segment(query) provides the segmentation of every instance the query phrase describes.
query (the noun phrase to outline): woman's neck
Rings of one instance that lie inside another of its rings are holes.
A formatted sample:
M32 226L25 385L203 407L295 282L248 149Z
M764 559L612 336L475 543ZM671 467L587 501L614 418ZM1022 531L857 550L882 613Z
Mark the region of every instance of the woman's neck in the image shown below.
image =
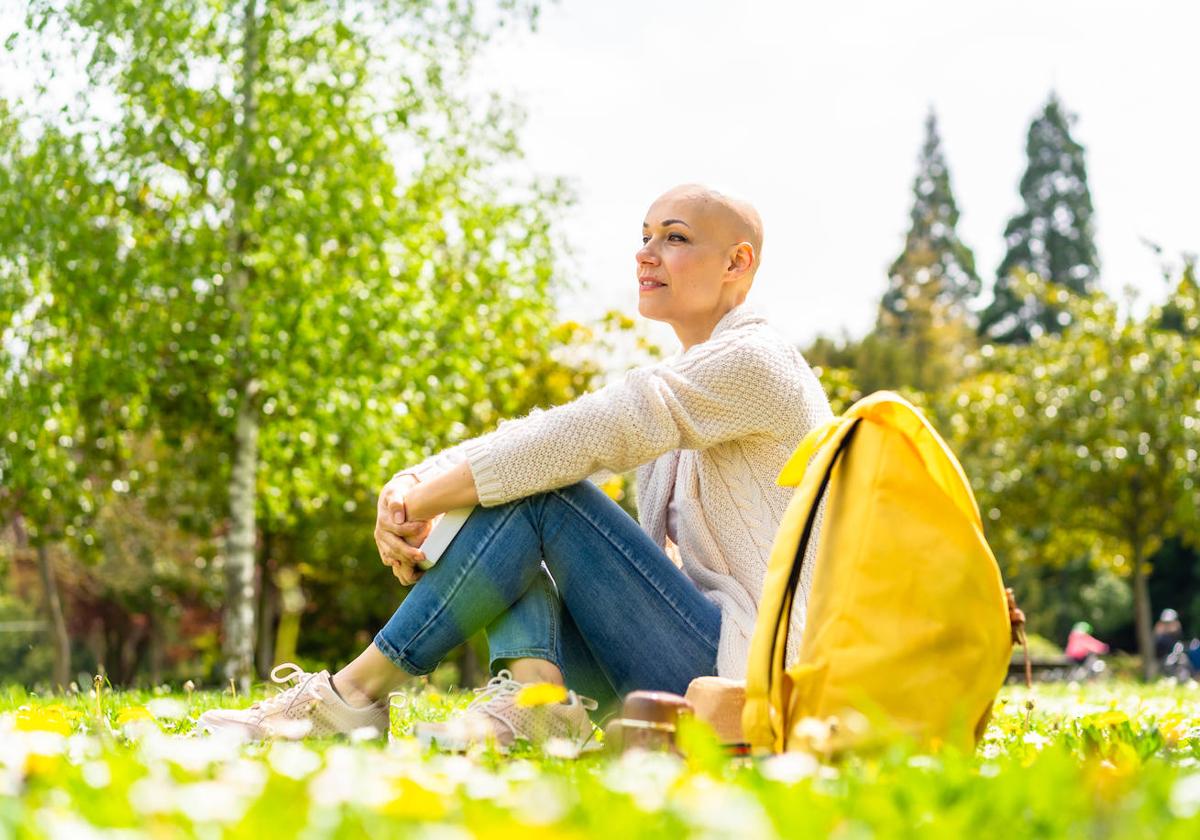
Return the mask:
M682 351L686 352L696 345L708 340L716 326L728 313L743 302L739 301L729 302L709 312L691 319L685 323L673 323L672 326L682 346Z

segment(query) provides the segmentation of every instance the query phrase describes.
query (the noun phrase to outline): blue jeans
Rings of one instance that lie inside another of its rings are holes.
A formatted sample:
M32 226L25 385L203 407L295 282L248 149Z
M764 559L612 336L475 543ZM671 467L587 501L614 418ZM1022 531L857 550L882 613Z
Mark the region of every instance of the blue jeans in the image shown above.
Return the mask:
M489 508L477 507L434 567L419 580L375 639L375 646L399 667L415 676L431 672L449 652L481 629L486 629L492 671L505 660L530 656L555 663L570 688L599 701L602 711L611 711L620 697L636 689L654 689L683 694L693 677L714 674L721 618L719 608L707 599L625 511L589 481Z

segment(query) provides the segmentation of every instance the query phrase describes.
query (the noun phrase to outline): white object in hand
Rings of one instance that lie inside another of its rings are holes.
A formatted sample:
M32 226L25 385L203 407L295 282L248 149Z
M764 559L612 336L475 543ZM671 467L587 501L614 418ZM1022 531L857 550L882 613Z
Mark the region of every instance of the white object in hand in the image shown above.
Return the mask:
M435 565L474 509L474 506L450 510L444 513L434 525L421 547L425 560L419 564L419 568L426 570Z

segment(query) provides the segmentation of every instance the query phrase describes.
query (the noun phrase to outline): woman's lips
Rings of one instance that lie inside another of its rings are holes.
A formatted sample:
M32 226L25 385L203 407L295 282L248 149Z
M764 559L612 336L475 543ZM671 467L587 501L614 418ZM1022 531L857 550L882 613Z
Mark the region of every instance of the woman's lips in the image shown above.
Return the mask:
M639 278L639 288L641 292L648 292L656 289L665 287L665 284L646 278Z

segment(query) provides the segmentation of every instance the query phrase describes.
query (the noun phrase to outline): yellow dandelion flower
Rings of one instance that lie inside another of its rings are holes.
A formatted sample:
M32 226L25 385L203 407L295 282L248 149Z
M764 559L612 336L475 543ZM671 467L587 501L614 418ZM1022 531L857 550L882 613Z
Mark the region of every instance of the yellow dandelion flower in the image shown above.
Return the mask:
M620 501L624 495L624 478L620 475L614 475L599 485L599 488L608 496L615 501Z
M123 726L131 722L147 720L154 721L153 715L143 706L139 705L137 706L130 706L122 708L118 713L116 720L118 726Z
M24 731L48 731L57 733L64 736L70 735L73 729L73 722L79 717L78 713L61 704L53 704L44 707L23 709L18 712L16 720L16 729Z
M1117 726L1129 720L1128 716L1125 712L1113 709L1105 712L1094 714L1085 719L1085 722L1090 723L1098 727L1104 727Z
M60 756L35 753L31 753L26 756L24 770L26 776L41 776L45 777L52 776L58 771L62 761Z
M394 781L396 797L385 804L382 808L383 813L396 818L418 820L438 820L447 815L449 809L446 800L439 794L406 777L401 777Z
M567 692L564 686L547 683L535 683L524 686L518 693L516 699L517 705L525 708L565 702L567 698Z
M1186 717L1176 711L1165 715L1158 721L1157 725L1159 730L1162 734L1167 745L1173 747L1177 745L1181 739L1186 736L1189 728Z

